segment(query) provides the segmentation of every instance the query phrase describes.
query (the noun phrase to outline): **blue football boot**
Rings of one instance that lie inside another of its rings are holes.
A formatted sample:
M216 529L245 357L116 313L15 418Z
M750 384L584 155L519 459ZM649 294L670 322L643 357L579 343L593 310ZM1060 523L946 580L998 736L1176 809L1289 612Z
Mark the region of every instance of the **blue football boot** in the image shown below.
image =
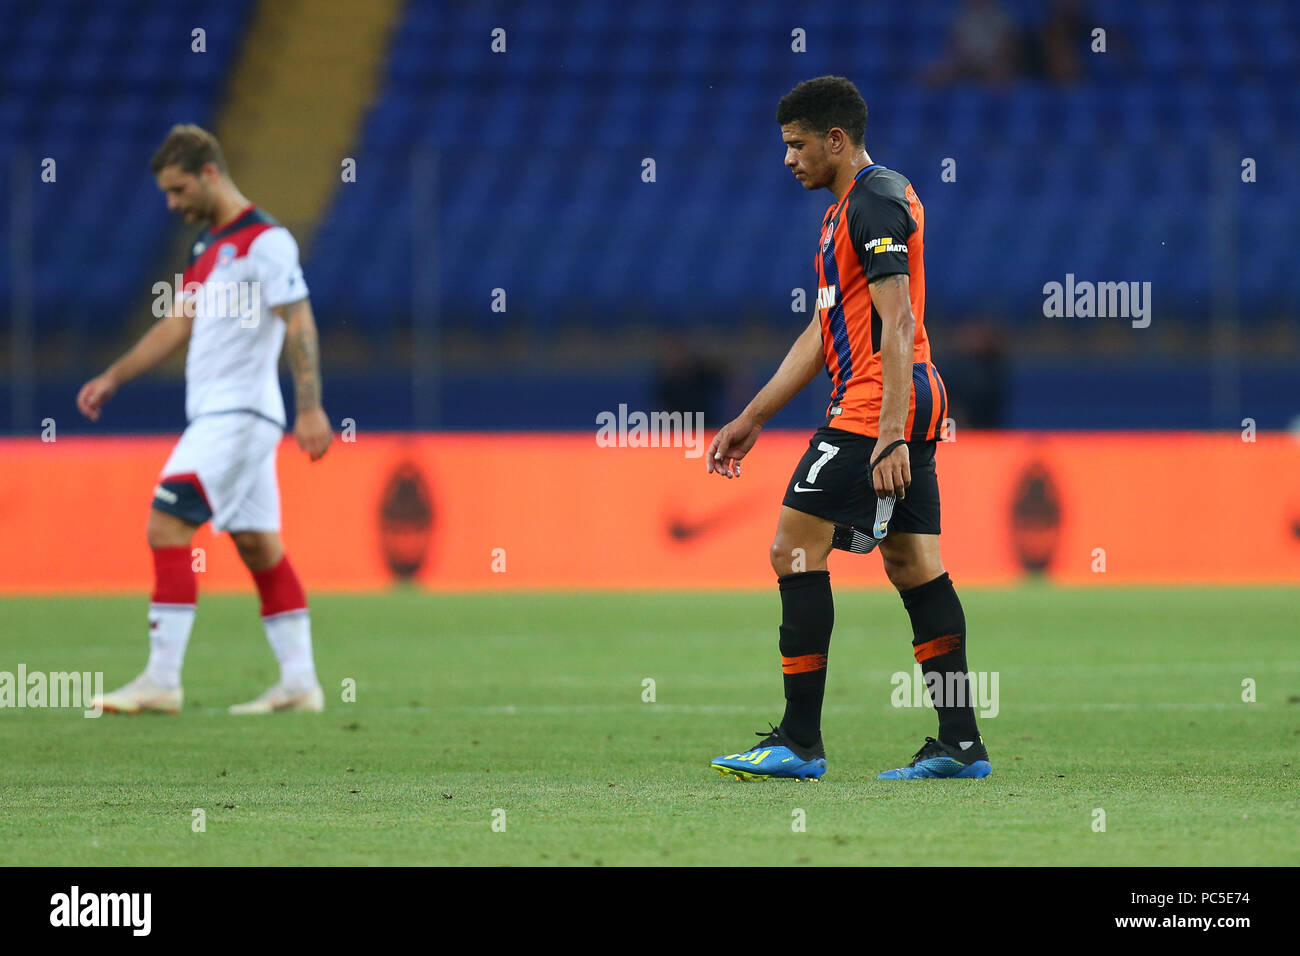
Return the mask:
M719 756L710 765L724 776L731 776L739 780L761 780L774 778L804 780L818 780L826 771L826 760L824 747L820 738L812 748L804 748L785 736L780 727L772 726L770 732L756 732L763 740L748 751Z
M983 778L991 775L991 766L982 739L975 742L965 750L941 742L931 737L926 737L926 741L907 766L882 772L877 779Z

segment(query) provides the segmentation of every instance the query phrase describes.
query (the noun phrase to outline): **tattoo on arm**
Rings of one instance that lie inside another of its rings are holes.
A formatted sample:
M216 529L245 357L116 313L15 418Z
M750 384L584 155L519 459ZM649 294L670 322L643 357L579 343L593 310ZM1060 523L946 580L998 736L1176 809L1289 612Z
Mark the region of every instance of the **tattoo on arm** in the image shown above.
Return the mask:
M904 285L908 285L909 278L906 274L896 273L887 276L871 284L883 289L888 288L891 292L896 291L902 295Z
M317 333L309 313L302 317L300 311L306 307L300 303L291 314L285 342L287 358L295 381L296 408L300 411L318 407L321 403L321 379L319 365L319 346Z
M878 437L891 439L903 436L910 396L915 319L908 296L909 280L904 274L893 274L870 285L873 300L877 305L882 321L881 363L882 393Z
M909 294L909 277L904 274L891 274L869 285L874 302L884 298L894 300L891 305L896 304L900 307L897 322L889 324L897 327L908 324L909 319L914 321ZM886 309L879 309L883 320Z

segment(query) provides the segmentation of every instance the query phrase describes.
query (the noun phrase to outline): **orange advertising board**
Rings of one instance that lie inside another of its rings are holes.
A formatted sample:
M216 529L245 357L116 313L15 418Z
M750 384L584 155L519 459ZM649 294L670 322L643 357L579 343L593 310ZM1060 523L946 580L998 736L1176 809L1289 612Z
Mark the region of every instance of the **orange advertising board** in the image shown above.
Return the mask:
M354 442L336 442L324 459L312 465L289 439L281 445L279 463L286 546L308 590L382 590L405 578L432 589L763 588L773 584L768 552L786 482L806 446L808 433L764 433L735 481L705 474L704 461L681 448L618 448L598 446L591 433L360 434ZM938 449L945 566L960 585L1009 585L1035 574L1073 585L1300 582L1300 442L1286 435L1261 435L1247 443L1235 434L1073 433L964 433ZM143 532L152 489L175 438L0 439L0 593L148 592L152 568ZM228 539L203 529L193 543L205 550L200 590L244 590L252 586ZM830 563L837 586L887 586L878 556L834 552Z

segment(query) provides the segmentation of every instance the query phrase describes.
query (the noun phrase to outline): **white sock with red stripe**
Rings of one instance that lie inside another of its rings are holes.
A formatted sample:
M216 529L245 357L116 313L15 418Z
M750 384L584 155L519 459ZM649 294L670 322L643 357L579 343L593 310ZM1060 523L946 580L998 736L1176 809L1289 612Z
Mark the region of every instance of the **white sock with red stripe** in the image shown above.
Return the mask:
M155 584L149 611L150 653L145 673L156 685L172 690L179 686L184 657L193 625L197 595L197 580L191 564L191 552L188 546L153 549Z
M272 568L253 573L261 598L263 622L266 635L280 665L280 683L291 690L314 688L318 682L314 664L309 613L301 584L286 555Z

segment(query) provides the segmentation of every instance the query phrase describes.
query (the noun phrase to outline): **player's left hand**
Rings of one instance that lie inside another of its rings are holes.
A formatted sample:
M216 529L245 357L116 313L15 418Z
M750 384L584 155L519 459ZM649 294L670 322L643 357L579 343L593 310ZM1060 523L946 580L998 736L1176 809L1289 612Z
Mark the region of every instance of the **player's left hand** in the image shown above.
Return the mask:
M105 373L85 383L79 392L76 401L78 409L84 416L93 421L99 421L102 407L115 393L118 387L118 382L111 374Z
M887 458L877 464L873 473L873 484L878 498L895 496L901 501L905 496L905 491L911 485L910 454L907 444L901 444L894 448ZM871 461L875 461L876 457L886 448L893 443L894 439L879 438L872 452Z
M299 412L296 417L294 434L300 448L309 455L311 461L316 461L324 455L333 438L332 429L327 416L321 406L316 408Z

